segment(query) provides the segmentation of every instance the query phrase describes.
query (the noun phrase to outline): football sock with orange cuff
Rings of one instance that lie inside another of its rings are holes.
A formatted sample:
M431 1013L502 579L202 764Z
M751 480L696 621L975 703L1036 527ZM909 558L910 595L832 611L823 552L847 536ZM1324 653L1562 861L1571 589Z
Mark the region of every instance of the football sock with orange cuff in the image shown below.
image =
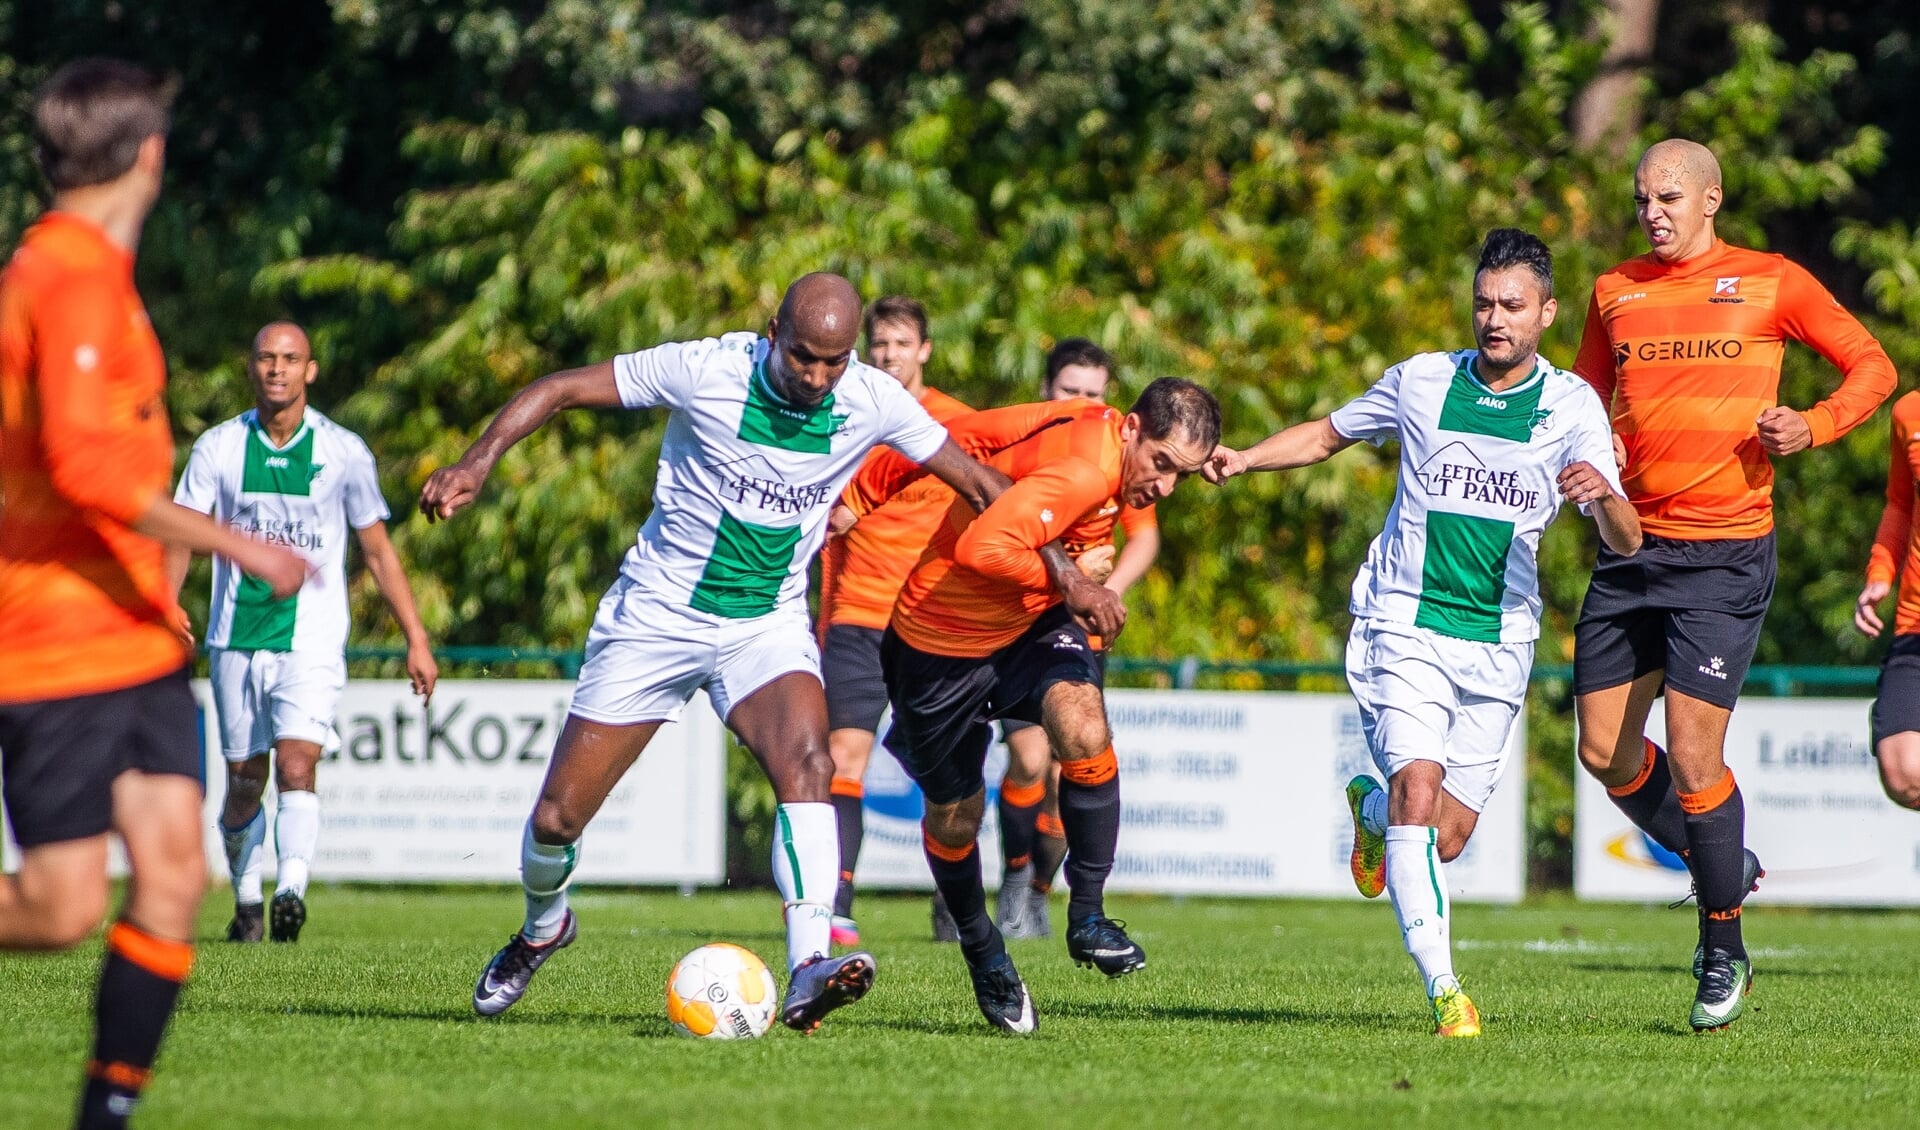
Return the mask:
M1680 855L1688 847L1685 814L1670 774L1668 755L1651 739L1644 739L1644 759L1642 768L1635 778L1625 785L1607 789L1608 796L1630 821L1666 850Z
M152 1066L179 993L194 961L191 944L155 937L122 920L107 931L106 955L97 989L95 1038L80 1102L77 1125L86 1129L124 1127L151 1073Z
M1702 913L1702 940L1708 949L1720 948L1740 960L1746 958L1741 926L1741 904L1748 889L1744 881L1744 801L1730 770L1718 782L1699 792L1677 794L1684 811L1689 860Z
M853 879L864 838L864 786L860 779L835 776L831 782L831 802L837 818L840 859L839 881L835 895L833 913L841 917L851 917L854 894Z
M1005 874L1009 874L1031 863L1037 834L1036 823L1045 795L1045 784L1043 780L1024 787L1003 783L999 795L997 807Z
M956 925L960 945L970 964L976 965L1006 950L1001 935L989 917L977 842L958 850L941 844L925 831L923 825L923 847L934 880Z
M1058 815L1042 811L1036 818L1036 833L1033 852L1033 889L1043 894L1051 891L1055 879L1067 854L1067 843L1063 824Z
M1121 806L1116 757L1110 746L1096 757L1062 762L1059 791L1061 815L1067 842L1066 874L1070 890L1068 914L1070 923L1104 915L1104 886L1116 856L1121 814Z

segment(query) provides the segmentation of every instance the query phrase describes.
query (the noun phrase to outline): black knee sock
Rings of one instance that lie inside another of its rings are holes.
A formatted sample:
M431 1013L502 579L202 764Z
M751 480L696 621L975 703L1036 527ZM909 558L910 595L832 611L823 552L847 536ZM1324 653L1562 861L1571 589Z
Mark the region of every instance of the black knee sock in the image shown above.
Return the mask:
M1671 777L1666 752L1650 740L1645 740L1645 761L1639 775L1627 785L1607 790L1610 799L1634 824L1665 849L1676 854L1684 854L1688 845L1686 817Z
M836 777L831 782L831 801L836 815L840 853L840 873L832 912L839 917L851 917L854 893L853 879L864 835L863 806L863 783L855 779Z
M1025 789L1002 787L997 806L1001 842L1005 872L1009 874L1031 863L1035 844L1037 820L1045 792L1044 782Z
M1741 905L1747 892L1744 877L1744 802L1730 772L1717 784L1698 793L1680 794L1686 808L1685 823L1689 860L1702 913L1702 940L1709 950L1719 947L1740 960L1746 957L1741 926Z
M955 922L961 948L971 963L1005 952L1004 941L988 915L986 895L977 844L970 844L962 854L942 845L923 832L923 842L928 863L940 894Z
M1037 832L1033 852L1033 872L1032 885L1035 890L1044 893L1049 892L1067 854L1067 843L1063 826L1058 816L1043 814L1036 821Z
M1063 763L1059 795L1068 853L1065 865L1070 890L1069 923L1087 918L1104 916L1104 885L1115 860L1121 815L1120 793L1114 756L1110 748L1098 758Z
M95 1039L80 1103L77 1125L83 1128L124 1127L146 1083L183 982L192 964L192 946L155 937L121 921L108 930L106 955L97 989Z

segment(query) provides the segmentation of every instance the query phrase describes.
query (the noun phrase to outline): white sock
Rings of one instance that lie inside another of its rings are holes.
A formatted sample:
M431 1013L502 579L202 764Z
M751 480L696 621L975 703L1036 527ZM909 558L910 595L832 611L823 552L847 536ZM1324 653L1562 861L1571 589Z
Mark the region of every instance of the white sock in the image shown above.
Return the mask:
M315 854L320 824L320 807L317 794L311 791L284 791L278 794L275 835L278 858L278 877L276 894L289 891L303 898L307 887L311 862Z
M546 845L535 841L530 820L523 831L521 872L526 904L526 914L521 933L528 941L537 943L549 941L561 935L568 909L567 888L578 863L579 843L564 845Z
M1389 826L1388 807L1388 793L1384 788L1369 793L1363 801L1361 808L1361 820L1366 831L1375 835L1384 835Z
M1387 888L1397 914L1407 950L1416 962L1430 998L1446 987L1458 986L1451 963L1449 909L1443 869L1438 854L1436 828L1419 825L1392 825L1385 831Z
M220 831L229 865L236 905L259 906L262 902L262 862L266 823L264 807L259 807L249 822L237 829L230 829L221 822Z
M785 906L788 941L788 963L791 970L813 957L829 954L832 905L838 883L839 851L836 814L830 803L793 803L778 806L772 856L774 875Z

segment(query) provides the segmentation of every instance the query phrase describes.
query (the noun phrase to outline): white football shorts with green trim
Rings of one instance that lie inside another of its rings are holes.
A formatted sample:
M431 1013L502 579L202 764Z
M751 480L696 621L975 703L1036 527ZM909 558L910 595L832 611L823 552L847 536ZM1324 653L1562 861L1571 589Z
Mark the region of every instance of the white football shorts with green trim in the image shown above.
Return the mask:
M1424 628L1363 618L1352 625L1346 652L1347 675L1374 763L1388 779L1415 760L1435 761L1444 767L1443 787L1471 811L1482 812L1504 772L1513 725L1524 702L1535 647L1532 643L1487 643L1449 637Z
M615 725L678 720L685 704L697 690L706 689L716 712L723 721L739 702L783 675L801 671L820 681L820 655L804 605L781 604L767 614L746 618L731 618L695 609L651 593L622 574L600 603L587 641L585 658L569 712L589 721Z
M271 750L277 740L311 741L329 752L341 745L333 724L347 676L343 654L213 648L209 650L211 687L220 730L223 757L230 762L240 762Z

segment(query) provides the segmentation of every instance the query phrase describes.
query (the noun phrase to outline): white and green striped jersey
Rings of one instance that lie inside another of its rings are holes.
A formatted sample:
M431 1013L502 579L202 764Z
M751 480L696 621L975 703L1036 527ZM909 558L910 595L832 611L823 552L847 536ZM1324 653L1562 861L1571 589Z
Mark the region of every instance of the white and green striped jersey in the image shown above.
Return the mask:
M1343 437L1380 443L1396 437L1402 444L1397 492L1381 534L1374 540L1353 585L1350 611L1358 617L1419 626L1453 638L1514 644L1538 639L1541 603L1536 560L1538 540L1562 504L1556 476L1573 462L1589 462L1623 498L1607 415L1589 385L1541 358L1528 379L1496 394L1476 377L1477 350L1417 355L1388 370L1371 389L1331 414L1330 423Z
M374 457L358 436L309 407L298 430L284 446L274 447L253 409L210 429L196 441L174 496L177 503L218 518L254 537L293 548L314 565L316 571L293 596L275 601L265 583L246 575L223 556L214 557L211 603L205 641L209 647L336 654L344 651L349 625L345 561L347 530L365 528L390 516L379 488Z
M804 605L808 565L821 546L829 512L871 448L886 443L917 463L931 458L946 443L947 433L891 375L853 359L830 395L817 408L794 407L776 394L765 375L770 343L751 332L673 344L615 357L614 371L622 402L631 408L669 407L651 511L621 569L632 582L666 600L714 615L735 619L762 616L784 603Z

